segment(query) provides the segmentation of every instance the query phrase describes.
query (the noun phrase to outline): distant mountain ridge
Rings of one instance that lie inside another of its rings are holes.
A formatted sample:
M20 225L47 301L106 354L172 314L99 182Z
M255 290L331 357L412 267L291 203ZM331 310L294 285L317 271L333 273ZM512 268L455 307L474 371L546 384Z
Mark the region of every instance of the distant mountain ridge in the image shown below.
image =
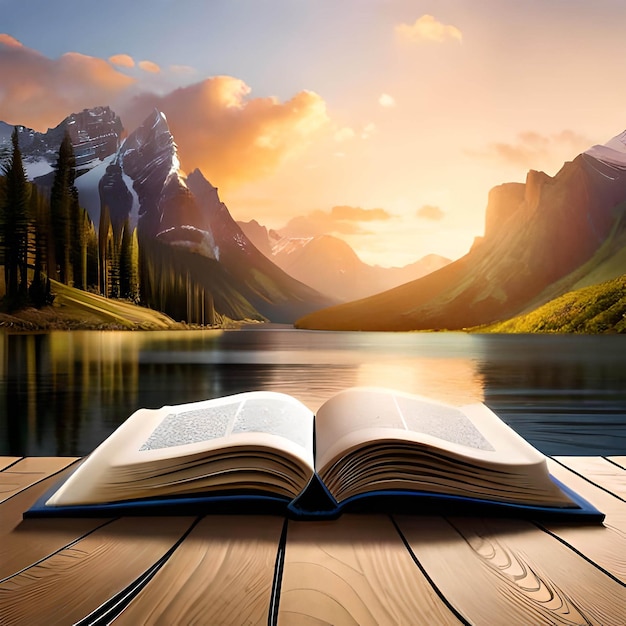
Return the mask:
M402 267L394 267L388 268L368 265L362 261L351 247L342 239L329 235L304 238L282 237L279 233L261 226L255 219L249 222L238 222L242 229L261 252L290 275L321 292L344 302L363 298L389 289L426 275L450 263L450 259L434 254L428 255L412 264Z
M115 152L123 135L123 126L120 118L106 105L71 114L54 127L42 133L23 126L18 126L18 140L27 173L32 179L50 172L56 160L59 146L66 131L70 134L75 153L77 168L80 169ZM14 126L0 122L0 146L9 144Z
M626 150L623 133L603 146L595 146L565 164L554 177L531 169L524 184L510 183L495 187L489 194L484 237L478 239L468 254L434 273L376 296L310 314L295 323L300 328L363 330L463 329L510 318L533 304L540 305L542 297L561 295L548 289L591 260L611 235L615 228L620 206L626 199ZM567 292L568 286L564 283L561 288Z

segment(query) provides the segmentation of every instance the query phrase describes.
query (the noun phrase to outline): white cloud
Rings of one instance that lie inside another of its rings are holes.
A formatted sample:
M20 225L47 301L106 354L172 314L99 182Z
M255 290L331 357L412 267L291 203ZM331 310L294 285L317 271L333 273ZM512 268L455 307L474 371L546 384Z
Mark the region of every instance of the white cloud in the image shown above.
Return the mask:
M386 93L380 95L378 101L379 105L384 108L392 108L396 106L396 102L394 97Z
M339 143L347 141L355 137L355 132L352 128L348 127L342 127L335 132L334 136L334 140Z
M414 43L430 42L441 43L452 40L462 42L462 33L458 28L452 25L443 24L431 15L425 14L420 17L411 25L403 23L395 27L396 32L403 40Z
M361 133L361 138L365 140L365 139L369 139L375 133L377 129L375 124L373 123L368 123L363 129Z

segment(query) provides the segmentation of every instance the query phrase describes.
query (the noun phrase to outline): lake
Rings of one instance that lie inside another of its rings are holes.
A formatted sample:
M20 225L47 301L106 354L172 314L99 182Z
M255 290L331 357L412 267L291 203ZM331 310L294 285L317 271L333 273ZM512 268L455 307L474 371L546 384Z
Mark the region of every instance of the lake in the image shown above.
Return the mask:
M293 394L313 410L335 393L347 387L363 385L383 386L430 396L455 404L482 401L545 454L626 455L626 336L531 335L476 335L461 333L386 333L306 331L262 325L238 330L141 332L83 331L20 335L0 334L0 455L82 456L90 452L136 409L189 402L257 389L272 390Z

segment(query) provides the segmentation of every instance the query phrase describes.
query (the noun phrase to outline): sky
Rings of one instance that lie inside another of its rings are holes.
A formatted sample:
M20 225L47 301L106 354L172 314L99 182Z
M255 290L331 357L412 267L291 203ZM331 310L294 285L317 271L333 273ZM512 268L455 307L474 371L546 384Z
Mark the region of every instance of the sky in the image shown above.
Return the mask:
M458 259L482 235L489 189L505 182L523 182L530 168L555 175L563 164L592 145L605 142L626 129L626 82L624 78L626 3L621 0L185 0L86 0L0 0L0 120L45 131L73 112L92 106L111 105L129 133L156 107L164 112L179 148L182 168L187 173L199 167L237 220L253 220L296 237L330 233L345 239L365 262L384 266L405 265L431 253Z

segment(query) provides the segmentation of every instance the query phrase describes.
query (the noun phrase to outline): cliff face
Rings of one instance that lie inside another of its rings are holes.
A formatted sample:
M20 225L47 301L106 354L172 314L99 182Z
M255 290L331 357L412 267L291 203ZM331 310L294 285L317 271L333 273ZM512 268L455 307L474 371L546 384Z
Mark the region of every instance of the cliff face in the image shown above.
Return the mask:
M501 230L509 219L516 215L520 208L524 199L526 186L522 183L505 183L490 190L488 197L485 220L485 232L483 242L485 238L490 239L498 236Z
M530 171L525 184L502 185L492 190L487 208L485 235L466 256L430 275L379 295L312 314L298 321L298 326L305 328L384 330L430 329L437 328L457 329L485 324L514 315L547 286L569 273L589 259L607 237L614 222L614 208L626 199L626 171L601 162L586 153L564 165L553 179L542 172Z

